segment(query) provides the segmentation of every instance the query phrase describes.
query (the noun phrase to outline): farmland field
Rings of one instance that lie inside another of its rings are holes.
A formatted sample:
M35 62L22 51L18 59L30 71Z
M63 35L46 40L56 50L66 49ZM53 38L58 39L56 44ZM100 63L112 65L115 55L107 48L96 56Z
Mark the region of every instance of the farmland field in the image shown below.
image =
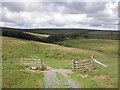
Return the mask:
M28 88L40 88L45 87L44 76L43 72L32 72L25 66L21 64L21 57L27 58L31 58L31 56L35 55L41 59L42 59L45 64L53 68L58 69L72 69L72 67L71 63L72 59L77 59L82 60L87 59L91 59L91 56L94 55L96 59L97 59L101 62L107 65L109 67L105 68L103 67L98 65L96 69L93 71L88 73L88 78L87 76L84 80L81 75L81 74L74 72L70 74L69 73L69 77L76 81L80 86L81 87L86 88L90 88L90 87L94 88L103 87L110 88L114 88L118 87L118 41L116 40L96 39L74 39L66 40L62 42L60 42L61 45L52 44L26 40L13 38L7 37L2 37L2 41L3 45L2 47L3 69L3 88L21 88L19 87Z
M29 34L40 37L48 37L49 35L44 34L40 34L28 32L23 32Z
M118 49L118 41L116 40L112 40L98 39L100 40L96 39L71 39L73 40L68 40L58 43L61 45L69 47L73 47L82 49L87 50L96 51L94 52L99 53L103 55L101 57L99 54L97 58L100 59L98 60L106 64L107 66L108 64L108 68L106 69L100 69L97 71L95 72L97 73L91 73L91 75L95 77L93 78L97 80L95 81L100 83L98 84L102 84L107 86L107 84L105 84L110 82L105 82L107 81L105 79L108 79L108 76L109 77L109 79L110 80L108 81L115 82L113 81L118 79L114 77L116 76L117 78L118 72L118 52L119 54ZM90 76L89 79L86 80L82 79L83 80L82 82L84 83L82 83L84 87L88 87L88 84L85 82L92 82L90 81L94 79L90 79L92 78ZM81 77L80 76L79 73L77 77L77 74L72 74L72 77L77 80L77 79ZM94 85L94 83L91 83L91 87L92 86L100 87L98 85ZM102 78L103 76L104 78L104 80L103 81ZM79 83L81 84L81 78ZM104 73L104 75L103 75L100 73ZM111 76L109 76L108 75L109 72L109 75ZM104 84L103 83L104 81Z

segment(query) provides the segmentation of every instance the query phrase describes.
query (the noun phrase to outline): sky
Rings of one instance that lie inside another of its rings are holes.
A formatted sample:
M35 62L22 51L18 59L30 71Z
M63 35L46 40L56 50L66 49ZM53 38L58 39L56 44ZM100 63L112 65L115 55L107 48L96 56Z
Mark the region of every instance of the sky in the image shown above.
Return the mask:
M59 1L59 2L55 0L53 1L45 1L47 2L36 0L2 0L0 4L1 5L0 10L0 14L1 20L0 18L1 26L5 27L22 28L64 28L75 28L94 29L117 30L118 28L118 2L119 0L96 0L91 0L91 2L87 0L69 0Z

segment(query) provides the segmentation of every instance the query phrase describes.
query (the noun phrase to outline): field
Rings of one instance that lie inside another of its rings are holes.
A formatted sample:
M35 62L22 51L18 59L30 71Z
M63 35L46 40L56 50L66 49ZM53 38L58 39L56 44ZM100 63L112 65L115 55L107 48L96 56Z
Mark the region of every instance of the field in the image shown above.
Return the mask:
M98 30L91 30L87 29L89 30L85 29L39 29L37 30L30 30L30 32L37 33L41 34L41 33L50 35L61 34L69 35L74 34L80 34L83 38L83 36L87 36L88 38L97 39L116 39L114 40L119 39L118 36L118 31L112 31Z
M111 88L118 87L118 51L117 53L118 47L118 41L116 40L96 39L74 39L66 40L62 42L59 43L62 45L58 45L39 42L13 38L7 37L2 37L2 41L3 45L2 50L3 56L2 54L3 62L3 87L6 88L21 88L19 87L26 88L40 88L45 87L44 76L43 72L34 72L30 71L27 67L21 64L21 57L27 58L31 58L31 56L35 55L41 59L42 59L45 64L53 68L58 69L72 69L72 67L71 63L72 59L77 59L82 60L87 59L91 59L91 56L94 55L96 59L97 59L108 66L107 68L97 65L97 69L93 71L88 73L88 78L87 76L84 80L81 75L81 74L74 72L68 75L74 80L83 88L96 88L100 87ZM61 74L57 74L58 77L62 78Z
M28 32L25 32L25 33L33 35L41 38L46 37L50 36L45 34L40 34Z
M102 85L106 85L104 86L110 87L110 86L106 84L110 82L115 84L115 82L114 81L118 79L116 78L118 74L118 67L117 69L118 65L118 41L116 40L112 40L98 39L100 40L96 39L71 39L73 40L68 40L58 43L64 46L71 47L79 48L81 49L95 51L97 53L102 54L97 56L99 57L95 57L99 59L99 61L103 62L104 63L109 67L107 68L102 69L100 67L99 70L94 73L90 73L91 75L92 77L93 75L92 79L91 77L88 78L90 79L81 79L79 74L74 73L74 74L71 75L73 79L74 78L76 81L79 77L80 78L79 82L81 85L81 81L84 83L82 83L84 87L88 87L89 85L89 87L94 86L99 87L96 83L96 82ZM91 83L91 86L89 83L94 80L95 78L96 79L94 83ZM107 81L107 80L109 76L109 80ZM117 83L116 84L117 86ZM94 77L94 79L93 78Z

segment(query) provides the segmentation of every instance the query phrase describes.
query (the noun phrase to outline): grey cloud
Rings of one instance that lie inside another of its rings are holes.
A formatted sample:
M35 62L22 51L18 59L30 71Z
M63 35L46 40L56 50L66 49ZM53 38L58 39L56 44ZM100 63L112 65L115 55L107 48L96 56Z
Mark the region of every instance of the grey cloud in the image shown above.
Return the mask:
M117 20L118 19L112 18L100 17L98 18L94 18L92 22L93 22L94 25L94 22L98 24L115 24Z
M72 14L86 14L88 18L93 18L94 22L92 20L91 23L104 23L102 24L107 23L113 23L117 20L114 18L114 19L112 18L116 16L113 15L113 16L109 14L107 10L106 9L107 7L105 6L109 3L105 2L74 2L70 3L56 3L58 4L65 7L64 12L62 13L66 14L65 13L69 14L67 13ZM111 10L115 13L113 14L117 14L117 8L116 7ZM87 20L86 23L88 22ZM84 23L83 21L82 23ZM116 17L117 19L117 16Z
M32 11L30 12L35 11L43 11L43 10L47 11L51 9L51 4L53 3L49 2L2 2L2 8L4 8L5 7L14 12L27 11Z
M113 14L108 13L106 5L109 3L105 2L69 2L50 2L48 3L44 2L40 3L42 2L37 3L33 2L26 2L28 3L22 2L3 2L2 5L3 11L4 9L3 14L2 19L3 17L3 22L7 22L11 23L20 24L24 23L27 24L36 23L36 24L44 26L45 25L49 26L50 25L61 26L65 27L63 26L70 24L70 25L89 24L113 24L116 20L117 15L113 15L117 13L117 7L110 9L115 13ZM82 16L80 17L76 16L78 17L73 16L74 18L72 18L73 19L75 18L72 22L71 18L69 17L69 18L66 16L71 15L80 15L78 14L82 15L86 15L85 20L81 20L80 18L83 18ZM59 15L55 18L55 14ZM76 18L79 18L80 19L78 20ZM75 22L75 19L76 21L78 22ZM45 20L42 19L44 18ZM61 18L62 20L59 19ZM113 18L114 17L116 18Z
M118 2L118 17L120 17L120 2Z
M12 11L19 12L19 11L23 11L25 8L25 6L23 2L2 2L2 8L6 7L7 8Z
M64 6L65 8L65 12L64 10L65 13L78 14L87 13L85 14L100 12L98 11L103 11L105 8L106 2L75 2L69 3L65 2L63 3L59 2L61 3L56 3L60 5L60 6Z
M63 5L67 8L66 9L65 12L75 14L80 14L78 13L82 14L86 14L88 18L93 18L91 22L92 23L99 23L106 24L107 22L107 24L111 23L111 24L116 22L117 20L117 11L118 13L117 8L117 4L116 7L112 8L111 9L113 13L113 15L109 14L106 8L108 8L105 6L109 3L105 2L78 2L80 3L76 2L74 3L69 3L71 4L68 3ZM86 22L87 24L87 21Z

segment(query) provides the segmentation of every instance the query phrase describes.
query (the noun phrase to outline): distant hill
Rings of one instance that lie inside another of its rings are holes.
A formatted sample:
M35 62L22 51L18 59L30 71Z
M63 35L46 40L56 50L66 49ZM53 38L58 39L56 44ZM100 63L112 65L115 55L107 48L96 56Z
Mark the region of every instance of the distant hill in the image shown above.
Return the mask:
M75 28L77 29L73 28L47 28L33 29L26 29L12 28L1 27L2 31L15 31L26 32L30 32L40 34L54 35L59 34L71 35L75 34L79 34L79 36L88 38L103 39L115 39L115 40L119 39L118 35L120 31L110 30L98 30L84 29L79 29Z

